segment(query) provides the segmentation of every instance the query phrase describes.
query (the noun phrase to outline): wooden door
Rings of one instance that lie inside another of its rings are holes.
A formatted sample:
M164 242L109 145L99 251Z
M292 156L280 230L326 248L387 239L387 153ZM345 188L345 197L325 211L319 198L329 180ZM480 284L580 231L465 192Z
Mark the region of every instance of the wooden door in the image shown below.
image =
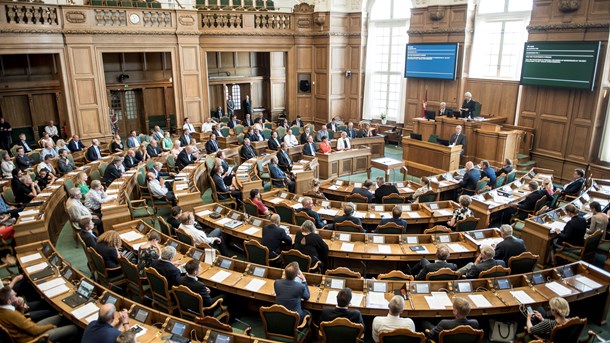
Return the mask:
M149 131L144 128L144 117L142 113L143 105L143 97L141 89L130 89L128 90L109 90L109 98L110 108L114 115L110 117L113 123L113 132L117 131L123 137L127 137L130 131L133 130L146 133Z

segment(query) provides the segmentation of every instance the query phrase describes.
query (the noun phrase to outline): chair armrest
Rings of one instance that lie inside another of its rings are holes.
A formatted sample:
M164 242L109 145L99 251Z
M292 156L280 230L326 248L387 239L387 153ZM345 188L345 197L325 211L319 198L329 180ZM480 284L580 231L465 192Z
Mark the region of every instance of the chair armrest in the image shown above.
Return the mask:
M319 261L317 261L314 265L310 267L309 272L316 270L318 270L320 267L321 262Z
M297 325L297 330L302 330L306 328L310 325L311 319L311 314L310 316L309 314L305 316L303 321L298 327Z
M144 206L148 206L146 204L146 200L144 199L140 199L138 200L131 200L131 204L133 205L136 204L144 204Z
M202 307L202 311L205 311L210 310L219 306L222 308L223 308L222 303L223 303L223 299L221 298L219 299L217 299L214 303L207 307Z
M281 256L282 255L278 255L274 258L269 258L270 263L271 262L274 261L272 262L278 261Z
M45 342L49 342L49 335L47 334L42 334L37 337L27 342L28 343L34 343Z
M110 268L111 267L106 267L106 271L114 271L121 270L123 269L119 266L120 267L116 267Z

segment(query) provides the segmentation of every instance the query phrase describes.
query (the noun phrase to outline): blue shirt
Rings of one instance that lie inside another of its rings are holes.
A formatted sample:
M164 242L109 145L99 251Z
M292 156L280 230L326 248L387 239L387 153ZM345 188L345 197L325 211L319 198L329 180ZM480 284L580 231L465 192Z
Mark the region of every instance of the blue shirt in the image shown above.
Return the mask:
M82 338L81 343L115 343L117 338L121 332L116 328L107 323L100 322L97 320L93 320L85 329Z
M488 177L490 180L489 186L492 188L496 187L495 186L496 180L496 176L495 171L492 167L488 167L481 170L481 178L486 177Z
M6 213L10 211L10 207L6 204L2 197L0 197L0 214L2 214Z
M302 320L304 316L301 306L301 299L308 300L310 295L307 285L298 281L285 279L279 279L274 282L274 289L276 296L276 303L285 307L291 311L297 312Z

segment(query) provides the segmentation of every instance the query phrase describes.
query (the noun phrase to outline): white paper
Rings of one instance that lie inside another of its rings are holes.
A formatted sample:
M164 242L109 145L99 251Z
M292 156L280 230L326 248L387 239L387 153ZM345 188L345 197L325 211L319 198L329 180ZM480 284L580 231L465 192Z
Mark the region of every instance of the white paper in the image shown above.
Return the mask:
M384 206L374 206L374 210L378 212L380 212L384 211Z
M352 299L350 304L353 306L361 306L363 298L363 294L361 293L352 293Z
M332 290L330 291L329 291L326 299L326 303L328 304L337 305L337 301L336 298L338 294L338 291Z
M266 281L261 279L252 279L245 287L245 289L253 292L257 292L260 288L266 284Z
M257 232L261 230L260 229L256 227L251 227L246 230L244 230L244 233L248 235L253 235L257 233Z
M372 239L373 243L380 244L384 244L385 242L384 236L372 236Z
M88 324L92 322L93 321L98 319L99 313L95 313L90 316L84 319L87 324L88 322Z
M211 213L213 212L209 210L203 210L205 211L201 211L196 213L198 217L199 216L202 217L210 214Z
M144 236L140 233L135 231L131 231L124 233L120 234L121 239L129 242L132 241L142 238Z
M65 284L65 280L61 277L59 277L43 283L37 285L38 289L43 292L60 285Z
M337 190L339 187L335 185L331 185L333 186L329 186L328 189L333 190Z
M471 300L475 305L477 308L490 307L492 306L490 302L482 295L478 294L475 295L471 294L469 296Z
M342 251L346 251L350 252L353 251L354 247L354 244L348 243L342 243L340 250Z
M89 303L76 309L71 312L74 317L78 319L84 318L85 317L99 310L98 306L94 303L93 302L89 302Z
M26 270L29 273L34 273L38 271L42 270L50 266L46 263L48 262L41 262L43 263L38 263L38 264L27 267Z
M140 326L142 330L138 333L137 332L136 337L139 337L143 335L147 332L147 329L144 327L140 325L138 326Z
M19 214L20 218L22 216L34 215L39 213L39 211L35 209L30 209L32 210L28 210L20 212Z
M442 292L431 292L431 294L441 306L447 307L451 307L452 305L452 303L447 294L448 293Z
M559 221L553 221L555 222L547 223L544 225L550 229L550 230L554 230L559 229L561 232L566 225L567 224Z
M303 208L303 205L300 203L295 203L297 204L293 204L291 207L295 209L299 209Z
M317 213L325 215L335 216L337 215L339 211L338 210L328 209L321 209L317 211L319 212Z
M417 212L407 212L407 215L411 218L419 218L422 216Z
M275 198L274 198L270 200L269 201L274 204L278 204L279 203L283 200L284 200L284 199L277 197Z
M468 249L461 244L459 243L449 243L451 244L447 244L447 245L452 251L453 252L457 253L462 252L468 252Z
M222 218L216 221L217 224L222 225L226 224L230 222L231 222L232 219L230 218L225 218L227 217L223 218Z
M140 242L142 243L137 243L132 245L134 251L138 251L140 247L141 246L147 242Z
M426 248L428 247L422 246L423 248L423 250L419 250L415 253L420 254L429 254L429 250Z
M19 219L20 222L29 222L35 220L35 217L24 217L20 216Z
M358 211L354 212L354 217L361 219L365 218L366 214L366 212L361 212Z
M444 307L442 303L440 303L439 299L433 296L424 296L429 308L432 309L445 309L445 305Z
M215 282L222 283L225 279L231 275L231 273L223 270L220 270L214 275L209 279Z
M440 210L436 211L442 216L448 216L452 215L452 211L445 209Z
M57 286L48 290L44 292L43 293L49 298L53 298L57 296L65 293L71 290L70 289L70 288L64 284Z
M42 258L42 255L39 253L36 253L32 254L24 256L21 257L20 260L22 263L27 263Z
M391 254L392 250L390 245L378 245L378 252L384 254Z
M597 288L602 287L602 285L589 278L585 276L580 276L580 275L575 277L576 280L592 288Z
M524 304L534 303L536 301L528 295L525 291L520 290L518 291L510 291L510 292L512 295L519 303Z
M544 285L548 288L560 296L570 295L572 293L570 289L560 284L555 281L551 282Z
M367 296L367 300L370 305L376 305L382 307L387 307L388 303L388 302L385 298L385 297L384 293L373 292L369 292Z
M339 240L342 241L347 241L347 242L351 241L351 235L349 234L339 234Z

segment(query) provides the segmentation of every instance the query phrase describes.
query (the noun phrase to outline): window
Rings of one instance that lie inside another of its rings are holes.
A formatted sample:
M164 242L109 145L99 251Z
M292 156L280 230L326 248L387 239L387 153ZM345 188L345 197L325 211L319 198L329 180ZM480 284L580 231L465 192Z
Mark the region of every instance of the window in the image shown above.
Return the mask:
M469 72L470 77L518 80L520 76L520 70L522 61L523 47L528 35L526 28L530 20L532 5L532 0L480 0L475 19L475 27Z
M402 121L404 110L404 96L405 92L404 65L406 46L408 39L406 32L408 28L410 13L410 2L402 0L375 0L370 9L369 30L367 48L366 80L364 98L364 119L379 119L382 112L386 112L388 120Z

